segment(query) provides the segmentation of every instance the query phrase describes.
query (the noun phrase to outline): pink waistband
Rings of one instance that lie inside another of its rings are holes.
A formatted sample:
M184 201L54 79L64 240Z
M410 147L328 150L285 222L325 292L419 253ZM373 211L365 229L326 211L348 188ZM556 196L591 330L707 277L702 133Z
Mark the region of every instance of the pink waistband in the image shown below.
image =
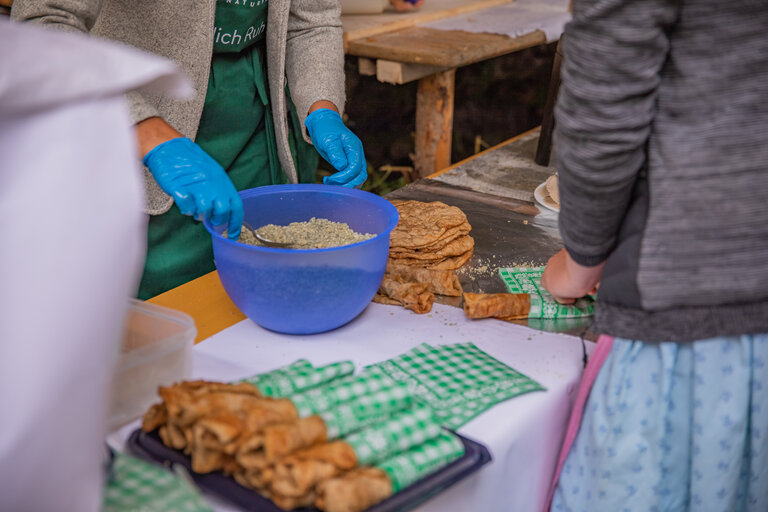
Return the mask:
M550 510L553 496L562 468L578 432L588 396L597 376L613 345L613 337L602 335L598 340L597 345L591 354L582 376L574 405L570 416L568 425L556 468L547 499L545 512Z

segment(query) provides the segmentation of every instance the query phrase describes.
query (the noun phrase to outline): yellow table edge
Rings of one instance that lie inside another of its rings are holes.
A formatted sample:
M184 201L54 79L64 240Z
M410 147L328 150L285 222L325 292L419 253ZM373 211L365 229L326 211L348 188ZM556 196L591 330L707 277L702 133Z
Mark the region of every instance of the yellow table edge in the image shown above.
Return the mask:
M216 270L200 277L147 300L147 302L177 310L186 313L194 319L197 329L196 344L241 321L246 317L234 304L227 295ZM431 178L441 175L471 160L515 141L539 129L538 127L507 140L497 145L467 158L429 176Z
M227 295L216 270L147 300L150 303L174 309L186 313L194 319L197 330L196 344L239 322L247 317L234 305Z

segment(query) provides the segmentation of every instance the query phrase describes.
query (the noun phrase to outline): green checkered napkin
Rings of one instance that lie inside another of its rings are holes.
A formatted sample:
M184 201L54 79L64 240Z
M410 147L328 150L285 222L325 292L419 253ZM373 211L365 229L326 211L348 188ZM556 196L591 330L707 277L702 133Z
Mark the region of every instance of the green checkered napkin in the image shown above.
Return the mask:
M301 371L306 371L313 368L312 364L307 359L300 359L292 363L283 367L265 373L259 374L243 379L238 382L248 382L258 387L260 383L274 380L283 376L289 375Z
M116 453L113 468L114 476L104 490L102 512L166 512L170 511L181 512L211 512L211 508L206 503L194 486L185 479L178 476L161 467L152 465L128 455Z
M281 370L272 371L267 374L255 376L245 380L256 385L260 392L267 397L280 398L325 384L338 378L350 375L354 372L354 364L350 361L343 361L316 368L311 366L307 367L303 360L299 360L300 366L291 365Z
M366 372L385 374L397 382L405 382L416 400L430 406L443 426L454 429L459 427L491 406L524 393L545 389L538 383L494 358L471 343L432 347L427 344L423 344L400 356L368 367Z
M352 446L357 456L359 465L370 465L423 443L438 436L442 431L430 408L423 406L416 407L403 411L388 419L371 425L344 438L346 442Z
M394 494L438 469L461 457L464 453L464 446L459 438L448 432L442 431L438 436L384 461L376 466L385 471L388 475L392 483Z
M514 267L512 268L500 268L499 273L509 292L517 294L525 293L530 295L530 311L528 317L536 319L577 318L590 316L594 315L594 297L588 296L578 300L572 305L561 305L541 286L540 282L544 267Z
M333 381L327 384L293 395L289 397L297 409L300 417L305 417L329 410L335 406L356 397L360 397L373 394L394 385L394 381L384 374L374 375L364 374L362 375L350 375Z
M410 407L413 405L413 397L405 383L395 383L390 386L369 394L358 396L331 409L319 413L326 426L328 439L334 439L356 431Z

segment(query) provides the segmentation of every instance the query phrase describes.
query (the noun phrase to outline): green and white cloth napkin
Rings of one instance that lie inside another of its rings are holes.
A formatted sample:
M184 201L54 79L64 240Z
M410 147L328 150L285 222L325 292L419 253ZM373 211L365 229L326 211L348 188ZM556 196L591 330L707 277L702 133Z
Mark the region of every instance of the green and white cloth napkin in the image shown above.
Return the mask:
M373 375L364 374L360 375L350 375L332 381L325 385L314 388L288 396L296 407L300 417L305 417L329 410L339 404L358 397L376 394L395 385L394 381L386 375Z
M531 391L545 390L543 386L494 358L471 343L435 346L423 344L400 356L368 367L366 372L384 374L398 382L405 382L416 400L431 407L438 421L445 427L456 429L497 403Z
M580 318L594 315L595 304L594 297L590 296L579 299L572 305L561 305L541 286L541 276L545 267L512 267L512 268L499 268L499 274L510 293L519 294L525 293L530 295L530 310L528 318L537 319Z
M254 384L265 397L280 398L325 384L341 377L351 375L354 371L354 363L350 361L343 361L316 368L303 358L289 365L264 374L260 374L243 380Z
M245 379L258 387L265 396L289 398L297 409L298 415L303 418L316 414L320 416L325 422L329 439L335 439L365 427L382 419L412 406L415 401L406 383L397 383L385 374L366 373L353 376L354 366L350 360L315 368L305 360L299 360L291 365ZM297 390L301 392L290 394L288 390Z
M440 435L442 429L433 415L431 409L425 406L418 406L405 410L388 419L371 425L344 438L347 443L352 446L357 456L359 465L370 465L421 444Z
M211 510L195 487L191 483L162 467L156 466L122 453L116 453L113 468L114 475L104 490L102 512L166 512L170 511L183 512L211 512Z
M380 463L376 466L385 471L388 475L392 483L394 494L438 469L463 456L465 447L459 438L448 432L442 431L438 436L406 451L398 454Z
M328 439L334 439L356 431L400 411L410 408L414 403L413 395L405 383L396 383L391 386L372 393L360 396L319 413L326 426Z

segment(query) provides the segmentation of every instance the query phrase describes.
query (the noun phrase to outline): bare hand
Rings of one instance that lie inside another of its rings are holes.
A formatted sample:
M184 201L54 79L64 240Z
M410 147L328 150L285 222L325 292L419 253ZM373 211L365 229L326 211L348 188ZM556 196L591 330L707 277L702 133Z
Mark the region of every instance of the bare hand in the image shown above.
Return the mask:
M577 299L597 291L605 262L592 267L587 267L580 265L573 260L564 248L549 260L541 279L541 283L557 301L563 304L572 304Z
M183 136L166 122L166 121L159 117L151 117L140 122L135 125L136 134L139 147L139 154L141 159L150 151L157 146L172 139Z
M398 11L401 12L410 11L415 9L419 7L423 4L425 0L418 0L414 3L410 3L409 1L405 0L390 0L391 5Z

